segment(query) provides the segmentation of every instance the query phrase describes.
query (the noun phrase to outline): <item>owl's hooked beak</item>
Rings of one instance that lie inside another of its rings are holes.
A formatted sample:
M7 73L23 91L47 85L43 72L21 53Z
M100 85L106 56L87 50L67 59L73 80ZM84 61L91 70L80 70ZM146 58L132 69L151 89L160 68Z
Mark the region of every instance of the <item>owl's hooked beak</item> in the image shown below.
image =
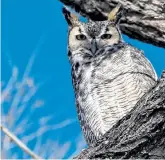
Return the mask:
M94 55L96 53L97 47L97 43L95 38L93 38L91 42L91 51Z

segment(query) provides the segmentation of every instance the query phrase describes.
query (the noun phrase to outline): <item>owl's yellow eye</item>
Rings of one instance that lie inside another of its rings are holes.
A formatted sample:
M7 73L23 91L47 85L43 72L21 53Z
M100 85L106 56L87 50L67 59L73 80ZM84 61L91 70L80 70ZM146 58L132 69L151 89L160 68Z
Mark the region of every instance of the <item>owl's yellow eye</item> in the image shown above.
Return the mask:
M103 34L101 37L101 39L109 39L113 36L110 34Z
M79 40L85 40L86 38L87 37L83 34L78 34L80 35L76 35L76 39Z

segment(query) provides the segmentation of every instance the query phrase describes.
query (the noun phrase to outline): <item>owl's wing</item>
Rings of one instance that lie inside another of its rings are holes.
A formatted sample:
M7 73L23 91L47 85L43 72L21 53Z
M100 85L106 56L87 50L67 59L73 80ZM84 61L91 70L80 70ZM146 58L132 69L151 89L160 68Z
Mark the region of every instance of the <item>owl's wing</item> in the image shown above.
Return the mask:
M139 50L136 48L130 45L129 44L128 48L131 53L132 60L133 60L136 65L137 63L137 67L139 71L149 76L151 76L149 77L156 81L158 80L158 78L154 68L151 63L145 56L143 51Z

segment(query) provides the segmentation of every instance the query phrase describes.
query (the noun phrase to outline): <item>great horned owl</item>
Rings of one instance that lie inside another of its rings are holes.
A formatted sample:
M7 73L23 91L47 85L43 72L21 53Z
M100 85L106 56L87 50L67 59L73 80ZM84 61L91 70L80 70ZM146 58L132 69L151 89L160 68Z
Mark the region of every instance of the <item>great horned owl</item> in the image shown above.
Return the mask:
M156 84L157 76L151 64L141 51L123 41L120 31L118 22L117 13L118 9L117 7L110 12L108 21L99 21L95 22L90 20L89 22L85 23L79 21L77 17L64 8L63 11L65 17L69 25L68 50L68 54L72 69L72 78L75 94L78 116L84 136L89 146L93 146L97 140L103 136L112 126L132 109L138 101L150 88Z

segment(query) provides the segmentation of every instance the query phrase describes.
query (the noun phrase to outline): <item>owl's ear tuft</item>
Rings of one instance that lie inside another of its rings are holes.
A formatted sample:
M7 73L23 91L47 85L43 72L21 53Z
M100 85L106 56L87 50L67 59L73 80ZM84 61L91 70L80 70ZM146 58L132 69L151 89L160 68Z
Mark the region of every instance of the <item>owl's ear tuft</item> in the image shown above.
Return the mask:
M73 26L78 23L79 20L77 16L73 14L64 7L63 7L62 11L65 18L69 26Z
M121 4L119 4L121 3L117 4L117 6L113 9L112 10L108 15L108 20L116 24L118 24L119 23L121 18L123 14L123 9Z

